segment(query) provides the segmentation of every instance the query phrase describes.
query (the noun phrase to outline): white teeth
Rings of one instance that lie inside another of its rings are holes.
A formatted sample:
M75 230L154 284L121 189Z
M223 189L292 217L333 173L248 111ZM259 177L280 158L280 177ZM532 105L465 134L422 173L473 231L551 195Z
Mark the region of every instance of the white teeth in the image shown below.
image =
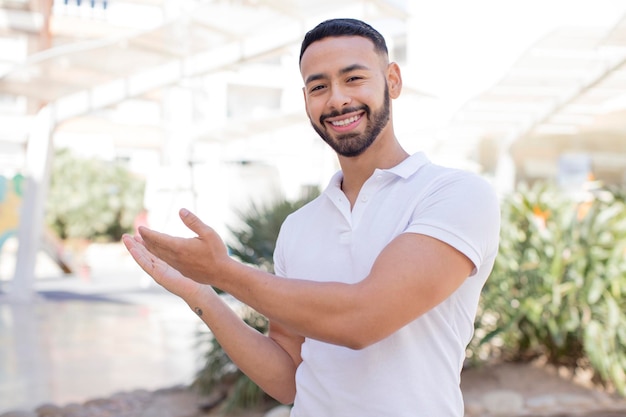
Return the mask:
M335 126L345 126L349 124L354 122L359 119L359 116L353 116L353 117L346 119L338 121L334 121L330 123Z

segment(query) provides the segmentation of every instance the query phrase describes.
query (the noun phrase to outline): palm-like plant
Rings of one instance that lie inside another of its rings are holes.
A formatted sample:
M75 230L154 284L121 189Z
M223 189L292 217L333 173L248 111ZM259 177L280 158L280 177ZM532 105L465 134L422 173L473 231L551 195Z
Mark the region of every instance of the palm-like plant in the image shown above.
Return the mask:
M604 189L597 190L584 202L574 201L547 184L538 184L531 188L523 188L503 201L500 252L492 273L483 291L480 311L476 325L477 337L471 346L472 354L478 356L485 353L485 347L493 355L512 360L526 360L541 356L546 358L549 362L574 368L583 364L589 364L599 379L614 386L621 394L626 394L626 301L626 207L622 194Z
M228 228L232 236L228 245L230 254L242 262L255 266L269 272L273 272L273 254L280 227L287 216L317 196L319 191L315 190L294 202L281 198L264 205L251 204L249 208L238 213L242 224ZM202 394L214 394L218 389L217 400L226 399L222 406L226 410L255 407L270 400L262 390L235 366L209 331L205 330L199 333L199 342L209 346L205 354L205 365L197 374L193 386ZM243 321L263 334L268 331L268 320L257 312L247 307L242 307Z
M282 198L265 205L259 205L252 203L248 209L237 212L241 221L241 226L232 226L228 228L233 237L228 245L231 255L248 264L254 265L267 271L273 272L273 255L276 241L281 226L286 217L318 195L317 190L304 197L294 201L290 201Z

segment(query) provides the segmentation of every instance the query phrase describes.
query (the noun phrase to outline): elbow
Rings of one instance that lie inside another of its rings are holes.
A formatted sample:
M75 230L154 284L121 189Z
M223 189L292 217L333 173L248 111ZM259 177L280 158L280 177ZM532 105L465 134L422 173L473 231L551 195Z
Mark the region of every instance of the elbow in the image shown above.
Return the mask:
M332 323L328 321L326 327L327 333L318 339L323 341L357 351L364 349L378 342L388 336L384 329L381 329L380 326L376 326L371 323L369 325L355 326L356 318L352 319L347 317L339 322Z
M291 405L294 403L295 399L295 391L291 392L288 392L282 393L278 395L273 395L272 397L282 405Z
M283 405L290 405L294 403L295 399L296 392L295 383L293 384L276 386L265 389L261 387L268 395L278 402Z
M352 350L359 351L357 350L361 350L369 346L369 344L363 343L351 343L344 346Z
M346 338L339 343L341 345L352 350L360 350L364 349L381 340L381 338L377 338L367 334L363 332L359 332L358 334L351 335L350 337Z
M377 343L391 335L394 330L383 325L377 325L375 320L370 320L369 325L358 326L354 326L355 321L349 320L342 326L337 328L336 340L335 343L337 344L356 351L365 349Z
M344 346L352 350L359 351L357 350L362 350L372 345L375 342L360 341L356 341L345 345Z
M288 399L286 398L275 398L276 402L277 401L282 405L289 406L293 404L295 399L295 398Z

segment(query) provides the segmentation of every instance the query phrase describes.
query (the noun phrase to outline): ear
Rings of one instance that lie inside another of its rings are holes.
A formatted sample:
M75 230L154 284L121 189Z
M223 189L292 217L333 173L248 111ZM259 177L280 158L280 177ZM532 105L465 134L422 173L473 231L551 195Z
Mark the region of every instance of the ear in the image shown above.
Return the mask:
M307 100L307 96L306 92L305 87L302 88L304 103L305 107L305 111L308 117L309 113L309 112Z
M402 78L400 68L396 62L392 62L387 66L387 70L386 74L390 98L394 99L398 98L401 92L402 88Z

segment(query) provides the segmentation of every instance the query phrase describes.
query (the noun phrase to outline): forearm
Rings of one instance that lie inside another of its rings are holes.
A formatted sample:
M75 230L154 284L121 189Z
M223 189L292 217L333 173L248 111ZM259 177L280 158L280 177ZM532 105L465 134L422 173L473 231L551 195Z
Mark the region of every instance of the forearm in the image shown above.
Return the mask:
M392 241L378 257L369 274L357 283L321 282L278 277L249 267L234 261L224 264L219 273L211 276L215 284L271 319L280 323L294 333L311 338L356 349L362 348L383 339L436 306L456 290L470 273L473 266L467 257L441 241L422 235L404 234Z
M198 235L194 238L175 238L143 228L139 228L148 252L140 251L135 256L149 273L155 269L154 261L165 270L172 268L200 283L213 285L226 291L282 326L292 334L358 349L383 339L436 306L452 294L470 274L474 266L470 259L453 247L433 237L415 233L403 233L391 241L377 257L368 275L356 283L324 282L281 278L244 265L230 258L222 241L215 232L186 210L181 210L181 220ZM355 330L355 323L359 323L359 328Z
M244 265L230 258L222 241L215 232L186 210L181 210L181 219L197 236L193 238L177 238L145 228L140 228L142 242L133 244L130 239L124 240L137 252L133 256L146 271L154 276L155 264L166 271L173 270L200 283L213 285L224 290L263 314L271 320L282 325L290 333L341 345L359 347L362 341L349 338L360 338L361 332L353 332L354 323L362 318L363 306L368 307L369 298L357 296L351 285L336 283L323 283L283 279ZM207 322L211 328L216 320L211 319Z
M291 403L295 395L295 373L297 365L292 358L276 341L260 333L246 324L224 301L211 287L203 285L202 289L185 300L189 306L202 320L210 329L226 353L242 372L243 372L269 395L283 403Z
M282 278L233 261L227 268L223 270L216 285L274 321L281 324L294 333L305 337L354 348L360 348L365 342L360 332L354 332L354 323L362 321L366 310L363 305L364 297L358 295L362 289L355 285Z

